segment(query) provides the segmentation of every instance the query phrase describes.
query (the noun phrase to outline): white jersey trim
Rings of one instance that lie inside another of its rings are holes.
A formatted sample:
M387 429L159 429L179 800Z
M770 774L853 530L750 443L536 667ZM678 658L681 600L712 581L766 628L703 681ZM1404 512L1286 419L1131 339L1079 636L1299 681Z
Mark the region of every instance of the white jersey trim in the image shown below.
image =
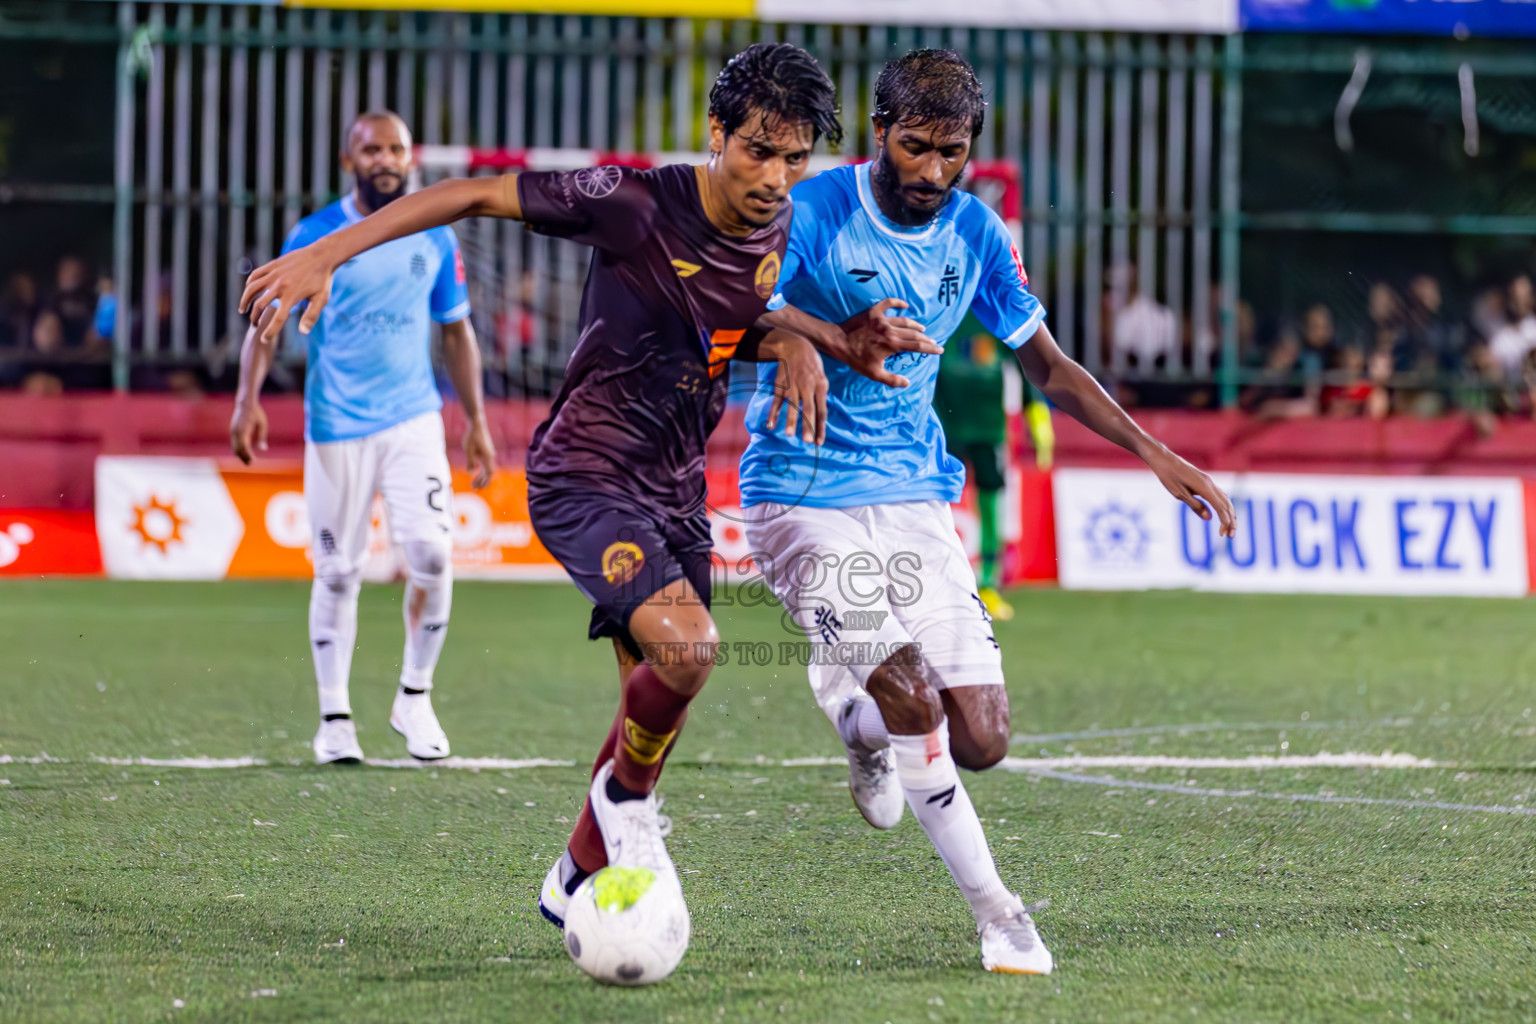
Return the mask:
M1037 305L1037 309L1027 322L1002 341L1009 349L1016 349L1031 340L1043 324L1046 314L1043 305Z

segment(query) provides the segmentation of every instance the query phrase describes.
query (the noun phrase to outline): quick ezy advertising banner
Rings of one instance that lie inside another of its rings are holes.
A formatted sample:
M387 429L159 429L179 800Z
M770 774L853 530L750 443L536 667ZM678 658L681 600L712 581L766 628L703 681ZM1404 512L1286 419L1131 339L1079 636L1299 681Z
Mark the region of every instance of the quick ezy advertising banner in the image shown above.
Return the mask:
M1408 595L1521 596L1529 591L1524 489L1519 479L1315 476L1279 474L1218 474L1215 479L1232 495L1239 518L1236 537L1228 539L1173 497L1147 471L1062 469L1055 474L1054 495L1061 586L1074 589L1187 588L1218 591Z

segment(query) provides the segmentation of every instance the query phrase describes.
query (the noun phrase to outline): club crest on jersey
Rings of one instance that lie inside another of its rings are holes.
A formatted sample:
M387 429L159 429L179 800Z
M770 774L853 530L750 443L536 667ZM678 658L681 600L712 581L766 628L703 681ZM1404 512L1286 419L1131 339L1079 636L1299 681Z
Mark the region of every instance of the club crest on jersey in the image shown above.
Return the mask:
M608 546L603 552L600 562L604 578L611 584L620 584L627 583L634 579L644 563L644 553L638 545L625 541L616 541Z
M623 173L617 166L599 166L578 170L574 176L575 187L581 194L591 199L601 199L611 194L619 185Z
M755 290L757 295L765 301L771 299L776 289L781 269L781 261L777 252L769 252L759 264L755 273Z
M937 298L947 306L958 299L960 292L958 271L954 265L946 264L940 280Z

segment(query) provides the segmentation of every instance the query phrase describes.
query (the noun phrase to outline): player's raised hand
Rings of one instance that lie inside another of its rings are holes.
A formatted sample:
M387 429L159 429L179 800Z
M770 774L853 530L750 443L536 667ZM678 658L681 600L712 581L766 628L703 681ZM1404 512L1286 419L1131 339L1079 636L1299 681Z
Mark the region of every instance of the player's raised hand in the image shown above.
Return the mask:
M1213 508L1220 525L1219 534L1223 537L1235 537L1236 513L1230 498L1208 475L1168 449L1160 447L1146 462L1171 494L1191 508L1203 520L1211 520Z
M773 397L766 423L768 431L776 429L781 405L785 410L785 432L793 437L798 427L802 438L807 444L824 444L826 427L828 382L820 355L812 344L801 336L782 331L776 331L763 342L762 353L779 359Z
M909 304L901 299L888 298L842 324L846 346L843 361L858 373L891 387L902 388L909 386L910 380L885 368L885 362L890 356L900 352L916 352L926 354L941 354L943 349L927 335L921 322L905 317L886 315L888 310L909 308Z
M333 269L322 245L312 244L279 257L258 268L249 276L238 309L243 314L248 313L261 341L269 343L277 338L293 309L300 303L309 302L300 323L300 333L309 334L329 299Z
M476 489L481 489L489 483L496 469L496 456L494 442L487 422L482 418L472 423L464 438L463 445L469 467L476 472L471 484Z
M252 463L255 451L267 451L268 423L265 414L259 403L237 404L230 426L230 438L233 454L248 466Z

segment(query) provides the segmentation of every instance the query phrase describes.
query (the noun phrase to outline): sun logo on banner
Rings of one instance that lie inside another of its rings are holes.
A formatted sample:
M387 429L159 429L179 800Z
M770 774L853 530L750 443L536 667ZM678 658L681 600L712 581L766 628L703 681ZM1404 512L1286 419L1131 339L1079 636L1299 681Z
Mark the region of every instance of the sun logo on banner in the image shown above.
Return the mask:
M155 545L163 556L167 554L169 545L174 542L186 543L180 529L190 521L179 516L174 502L164 503L156 496L152 496L147 505L134 504L134 519L128 526L139 535L145 548Z

